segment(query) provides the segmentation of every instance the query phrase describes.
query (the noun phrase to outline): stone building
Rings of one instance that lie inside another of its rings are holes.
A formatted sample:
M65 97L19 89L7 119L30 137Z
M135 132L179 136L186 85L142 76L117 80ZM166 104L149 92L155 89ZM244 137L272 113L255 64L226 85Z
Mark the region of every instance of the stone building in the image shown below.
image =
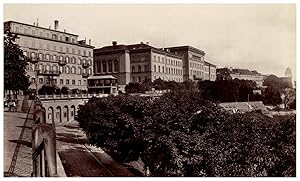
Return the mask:
M263 85L264 76L260 74L260 73L255 70L251 71L247 69L241 69L223 68L218 68L217 71L218 79L232 79L232 80L236 78L242 80L250 80L255 81L258 87L262 87Z
M204 66L204 60L205 52L196 48L189 46L180 46L176 47L169 47L165 49L173 53L174 53L183 57L183 77L184 81L187 80L204 80L205 78L204 71L205 73Z
M204 61L204 80L206 80L215 81L216 79L216 65L214 65L208 62Z
M54 29L41 27L36 22L32 25L14 21L10 21L4 22L4 26L5 32L10 32L18 35L16 42L24 52L24 54L32 60L26 68L29 79L32 83L31 88L35 89L37 86L38 90L44 84L48 82L47 78L51 77L54 83L60 88L65 86L71 89L77 88L87 90L87 78L93 73L93 46L91 46L91 41L87 44L86 40L78 41L78 35L59 30L59 23L56 19L54 22Z
M94 49L94 76L107 75L112 75L118 79L118 85L120 90L123 90L126 85L130 82L141 82L145 79L150 79L153 81L160 78L163 80L173 80L179 82L183 82L183 66L182 57L180 56L165 50L156 48L144 43L128 45L117 45L117 42L114 41L112 46L106 46L98 49Z

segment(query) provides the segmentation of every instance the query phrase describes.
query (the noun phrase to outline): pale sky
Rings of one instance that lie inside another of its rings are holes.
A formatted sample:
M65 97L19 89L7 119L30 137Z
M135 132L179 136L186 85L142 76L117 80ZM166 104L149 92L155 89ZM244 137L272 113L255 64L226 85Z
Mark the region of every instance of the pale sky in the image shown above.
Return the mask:
M53 29L53 23L55 19L59 20L59 30L63 31L65 28L68 32L78 34L81 39L92 39L92 45L97 48L110 45L114 39L120 44L128 44L144 42L148 42L155 47L165 47L187 45L193 46L206 52L206 60L220 67L246 68L252 70L256 70L263 74L274 74L278 76L284 76L286 67L290 67L295 78L296 72L296 5L291 5L279 4L237 5L229 4L225 5L219 4L168 4L136 5L128 4L124 5L84 4L56 4L31 5L29 4L4 4L4 21L12 20L32 24L39 18L39 26L48 28L50 24Z

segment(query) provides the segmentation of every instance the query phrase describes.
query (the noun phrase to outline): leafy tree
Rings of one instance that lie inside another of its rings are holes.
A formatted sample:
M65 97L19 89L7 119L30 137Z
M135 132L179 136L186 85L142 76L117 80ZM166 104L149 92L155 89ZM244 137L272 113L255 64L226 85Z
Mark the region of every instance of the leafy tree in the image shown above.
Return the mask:
M142 85L138 83L130 83L126 85L125 88L126 93L143 93L145 91Z
M86 133L90 143L102 148L119 161L131 161L141 159L149 169L152 176L281 176L295 176L295 115L288 118L279 117L270 118L258 113L250 113L229 115L216 104L203 100L198 91L178 91L168 93L157 99L151 99L135 96L123 95L112 97L91 99L86 105L79 107L78 120L80 125Z
M263 103L267 105L271 105L275 106L279 104L281 104L282 100L280 96L280 95L279 91L271 86L267 87L263 92Z
M69 94L69 88L65 86L61 88L61 94Z
M292 82L288 82L284 80L286 79L281 79L274 75L271 75L269 76L264 80L263 85L267 86L271 86L272 87L278 91L281 92L286 88L292 88Z
M23 90L27 90L30 84L28 77L26 75L26 70L25 70L28 63L27 63L30 59L23 55L23 52L20 48L16 43L17 36L8 32L4 36L4 88L7 90L16 90L14 91Z
M41 95L43 95L48 94L46 95L60 94L61 92L61 90L56 85L44 84L38 91L38 93Z

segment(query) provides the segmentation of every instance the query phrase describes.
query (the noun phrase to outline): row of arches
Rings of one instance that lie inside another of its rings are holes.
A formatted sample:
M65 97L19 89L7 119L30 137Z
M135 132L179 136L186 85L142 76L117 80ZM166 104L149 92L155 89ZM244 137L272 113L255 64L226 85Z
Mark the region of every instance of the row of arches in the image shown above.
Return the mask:
M50 106L46 109L44 106L43 109L45 111L46 115L46 122L50 123L54 123L67 122L71 121L75 119L75 116L77 113L78 106L76 109L75 105L71 105L71 106L66 105L62 107L61 106L57 106L57 107Z

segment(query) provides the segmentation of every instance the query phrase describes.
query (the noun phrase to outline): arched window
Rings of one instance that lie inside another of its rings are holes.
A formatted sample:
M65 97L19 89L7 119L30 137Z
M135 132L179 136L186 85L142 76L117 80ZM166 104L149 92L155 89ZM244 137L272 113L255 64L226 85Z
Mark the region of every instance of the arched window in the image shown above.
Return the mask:
M89 69L88 72L89 75L93 74L92 73L92 69Z
M101 73L101 63L98 61L96 64L96 71L97 73Z
M82 71L80 67L78 69L78 73L79 75L82 74Z
M117 60L114 60L114 72L118 72L119 70L119 64Z
M132 72L135 72L135 66L132 66Z
M103 72L107 72L106 61L104 61L102 62Z
M75 67L72 67L72 74L76 74L76 70Z
M141 72L141 67L142 66L138 65L138 72Z
M108 63L108 72L112 72L112 62L111 59Z

